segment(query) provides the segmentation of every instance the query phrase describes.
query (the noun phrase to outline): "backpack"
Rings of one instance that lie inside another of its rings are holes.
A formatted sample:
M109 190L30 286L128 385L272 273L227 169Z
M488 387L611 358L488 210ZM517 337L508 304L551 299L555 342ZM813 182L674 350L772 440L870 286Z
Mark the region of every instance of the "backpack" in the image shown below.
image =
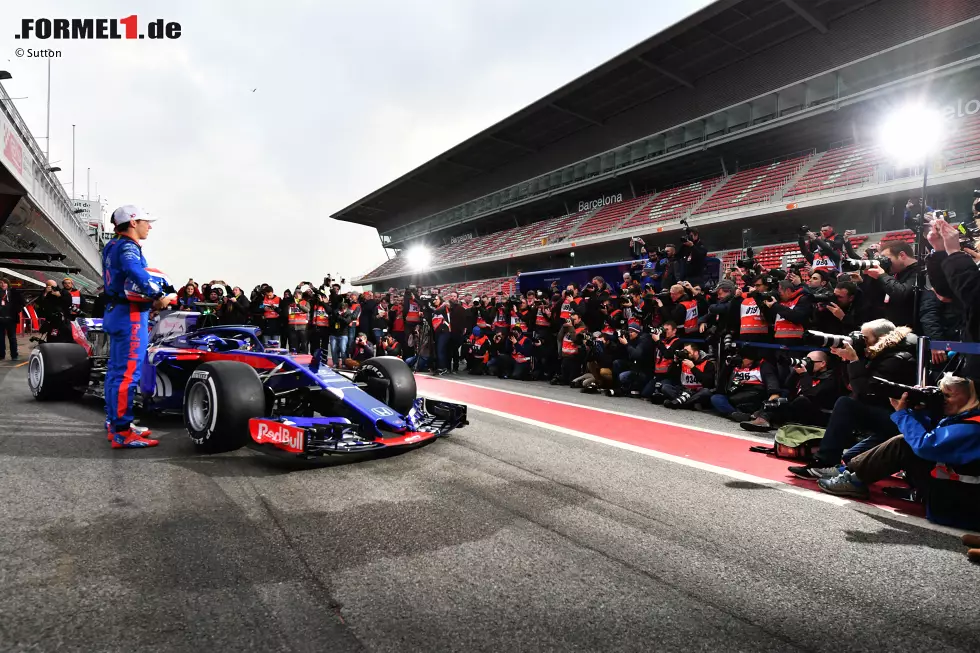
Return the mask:
M786 424L776 431L774 438L774 445L770 447L750 447L750 451L773 455L782 458L805 460L810 460L814 459L826 429L817 427L794 424Z

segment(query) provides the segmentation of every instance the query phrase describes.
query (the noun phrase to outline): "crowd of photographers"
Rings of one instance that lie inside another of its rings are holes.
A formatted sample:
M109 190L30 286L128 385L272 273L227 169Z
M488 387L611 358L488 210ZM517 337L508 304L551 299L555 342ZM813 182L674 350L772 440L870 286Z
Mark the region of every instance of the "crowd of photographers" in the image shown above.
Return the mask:
M705 250L695 229L686 228L682 244L649 253L641 239L630 240L634 268L613 286L599 276L581 287L574 284L512 296L461 297L408 290L398 302L411 341L396 335L406 359L419 369L441 374L458 372L461 360L467 373L519 380L543 380L589 393L649 401L673 410L711 411L738 423L745 430L765 433L788 424L818 429L823 436L811 464L790 466L791 473L816 482L823 491L841 496L868 497L869 485L903 470L914 489L896 492L911 499L937 486L929 513L935 520L980 528L980 411L975 384L980 380L980 356L937 349L931 351L928 378L919 379L918 340L980 342L980 257L973 239L980 235L974 219L954 226L950 213L928 209L924 220L910 200L906 223L922 230L930 252L920 260L906 239L873 244L860 256L832 224L800 229L799 246L805 262L782 269L764 269L750 251L714 285L705 283Z

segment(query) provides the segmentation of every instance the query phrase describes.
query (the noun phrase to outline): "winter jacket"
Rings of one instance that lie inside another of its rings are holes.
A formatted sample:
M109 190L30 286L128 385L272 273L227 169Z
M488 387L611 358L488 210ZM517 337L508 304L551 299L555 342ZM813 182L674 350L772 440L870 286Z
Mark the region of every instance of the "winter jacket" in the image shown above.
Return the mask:
M916 383L916 350L917 338L908 327L899 327L894 331L883 336L873 345L868 347L863 356L847 365L847 373L853 397L869 405L891 408L887 396L876 392L874 377L879 377L891 382L912 385Z

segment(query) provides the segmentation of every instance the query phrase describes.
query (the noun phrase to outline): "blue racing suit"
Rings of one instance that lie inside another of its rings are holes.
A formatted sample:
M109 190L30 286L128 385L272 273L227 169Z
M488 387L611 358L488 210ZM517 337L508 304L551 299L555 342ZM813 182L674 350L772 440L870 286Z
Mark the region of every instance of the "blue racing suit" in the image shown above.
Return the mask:
M151 279L145 268L147 264L139 244L127 236L117 235L105 245L102 254L103 279L106 296L106 307L102 326L110 339L110 352L105 380L104 394L106 405L106 416L113 432L126 431L133 420L133 403L147 346L148 336L147 318L152 302L133 302L126 298L124 284L128 281L151 301L165 295L163 287Z

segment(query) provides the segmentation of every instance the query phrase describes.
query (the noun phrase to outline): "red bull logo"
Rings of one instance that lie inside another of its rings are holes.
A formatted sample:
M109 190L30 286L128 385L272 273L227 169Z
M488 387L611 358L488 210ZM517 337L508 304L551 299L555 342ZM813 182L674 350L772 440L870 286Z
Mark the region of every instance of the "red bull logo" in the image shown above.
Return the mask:
M304 449L304 439L305 431L301 428L287 425L283 423L269 420L251 419L249 423L250 435L255 442L261 444L271 444L276 447L292 453L302 453Z

